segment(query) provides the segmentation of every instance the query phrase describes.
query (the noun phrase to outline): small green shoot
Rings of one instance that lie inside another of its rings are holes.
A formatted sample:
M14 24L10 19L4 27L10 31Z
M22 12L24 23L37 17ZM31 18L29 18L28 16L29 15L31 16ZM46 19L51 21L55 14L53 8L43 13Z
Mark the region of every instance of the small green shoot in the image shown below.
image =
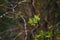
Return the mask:
M34 18L29 18L29 19L28 23L33 26L38 23L38 22L40 19L38 15L34 15Z

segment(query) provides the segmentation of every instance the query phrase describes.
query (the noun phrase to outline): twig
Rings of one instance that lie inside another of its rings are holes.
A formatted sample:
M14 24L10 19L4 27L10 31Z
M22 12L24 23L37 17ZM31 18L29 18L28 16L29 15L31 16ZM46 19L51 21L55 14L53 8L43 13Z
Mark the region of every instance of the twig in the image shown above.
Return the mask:
M27 40L27 29L26 24L27 26L26 21L23 16L19 16L23 19L24 23L25 33L25 39L23 40Z
M24 28L25 30L21 33L20 33L12 40L16 40L16 38L22 34L24 31L25 35L24 40L27 40L27 31L28 31L26 26L26 24L27 26L26 21L22 15L20 17L23 19L24 23Z
M19 5L24 2L26 2L24 0L17 3ZM13 7L16 8L18 6L16 5Z
M11 4L9 5L13 7L11 8L13 12L12 13L16 12L15 11L14 9L18 6L17 5L13 6L13 4L12 4L7 0L5 0L5 2ZM0 16L0 18L1 18L7 14L10 14L8 12L4 12L6 13ZM17 3L19 5L24 2L26 1L21 1Z
M7 11L6 13L0 16L0 18L1 18L7 14L9 13Z
M15 39L23 33L23 32L23 31L19 33L13 40L17 40Z

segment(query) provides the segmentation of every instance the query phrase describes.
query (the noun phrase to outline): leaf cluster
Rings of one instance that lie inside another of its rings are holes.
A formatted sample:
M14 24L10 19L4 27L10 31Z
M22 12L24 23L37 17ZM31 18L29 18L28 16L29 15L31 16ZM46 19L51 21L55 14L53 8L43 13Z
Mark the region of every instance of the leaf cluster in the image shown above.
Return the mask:
M44 32L42 29L39 34L40 35L35 35L36 40L37 39L46 37L44 38L50 38L52 36L52 32L47 31L49 32Z
M34 15L34 18L29 18L29 19L28 23L33 26L38 23L38 22L40 19L38 15Z
M42 29L38 35L35 35L35 40L39 40L39 38L51 38L53 35L53 33L49 31L48 32L44 32ZM54 30L54 35L56 35L60 36L60 31L57 29Z

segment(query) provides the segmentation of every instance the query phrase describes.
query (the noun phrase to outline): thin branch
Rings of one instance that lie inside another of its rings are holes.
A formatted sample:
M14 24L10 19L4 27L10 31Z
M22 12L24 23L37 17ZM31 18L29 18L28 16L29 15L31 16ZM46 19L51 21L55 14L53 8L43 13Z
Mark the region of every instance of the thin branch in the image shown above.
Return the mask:
M27 40L27 29L26 25L27 25L26 21L23 16L19 16L23 19L24 23L25 33L25 39L23 40Z
M9 13L7 11L6 13L0 16L0 18L1 18L7 14Z
M24 23L24 28L25 30L21 33L20 33L13 39L16 40L16 38L22 34L24 31L25 35L24 40L27 40L27 30L28 32L26 25L27 25L26 21L22 15L19 16L23 19Z
M22 34L23 34L23 31L19 33L13 40L17 40L15 39Z
M18 6L16 5L13 7L13 4L12 4L7 0L5 0L5 2L10 4L10 6L12 6L12 8L11 8L13 12L12 13L16 12L15 11L14 9ZM6 12L4 14L0 16L0 18L1 18L7 14L8 14L10 13ZM24 2L26 1L21 1L17 3L19 5Z
M26 2L24 0L17 3L19 5L24 2ZM13 7L16 8L18 6L16 5Z

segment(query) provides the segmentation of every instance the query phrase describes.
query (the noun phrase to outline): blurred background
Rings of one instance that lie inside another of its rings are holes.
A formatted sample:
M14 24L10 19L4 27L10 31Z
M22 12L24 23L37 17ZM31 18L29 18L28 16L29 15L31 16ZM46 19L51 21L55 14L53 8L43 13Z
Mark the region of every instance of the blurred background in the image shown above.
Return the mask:
M54 33L54 30L58 29L60 33L60 0L0 0L0 40L36 40L35 37L36 34L40 34L39 33L40 30L44 30L45 32L49 31L53 33L53 36L50 38L41 38L38 40L60 40L60 36L58 35L54 35L53 31ZM29 22L28 24L29 18L34 18L35 15L39 16L40 20L35 24L33 25L30 25L34 23L29 24Z

